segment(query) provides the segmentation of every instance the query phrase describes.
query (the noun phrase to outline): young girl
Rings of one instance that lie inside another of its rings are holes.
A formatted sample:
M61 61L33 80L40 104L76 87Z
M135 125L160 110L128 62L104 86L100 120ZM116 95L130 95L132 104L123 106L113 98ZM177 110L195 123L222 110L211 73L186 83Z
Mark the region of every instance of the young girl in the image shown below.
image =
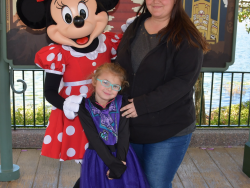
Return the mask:
M107 63L98 67L92 78L92 83L94 90L94 92L90 98L83 99L78 115L88 140L89 140L89 146L84 155L81 169L80 186L86 188L149 188L149 186L134 152L129 144L129 120L126 118L121 116L120 108L126 105L127 100L117 93L129 83L125 81L125 71L117 64Z

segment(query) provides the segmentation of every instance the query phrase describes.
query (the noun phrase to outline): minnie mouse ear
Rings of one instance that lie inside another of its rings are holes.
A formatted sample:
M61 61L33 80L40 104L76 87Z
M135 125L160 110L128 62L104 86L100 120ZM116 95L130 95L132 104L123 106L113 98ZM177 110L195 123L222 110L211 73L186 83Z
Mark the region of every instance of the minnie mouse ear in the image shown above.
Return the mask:
M101 3L107 11L112 9L118 4L119 0L96 0Z
M24 24L31 28L36 29L40 29L45 27L46 25L45 9L46 10L45 2L40 0L17 0L16 6L18 15ZM42 2L39 2L40 1Z

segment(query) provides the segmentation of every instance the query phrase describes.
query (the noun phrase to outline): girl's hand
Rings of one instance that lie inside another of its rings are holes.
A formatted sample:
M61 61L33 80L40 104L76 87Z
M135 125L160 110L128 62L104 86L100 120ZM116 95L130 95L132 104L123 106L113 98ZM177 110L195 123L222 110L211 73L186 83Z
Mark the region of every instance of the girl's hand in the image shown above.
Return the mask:
M129 103L130 101L131 103L127 105L120 109L120 111L125 111L122 115L122 117L126 116L126 118L134 118L138 116L133 102L133 99L128 99Z
M108 179L111 180L113 180L113 178L109 178L110 170L108 170L106 174Z
M109 178L110 170L111 169L109 169L106 174L106 175L109 180L113 180L113 178ZM126 165L126 162L124 161L120 161L125 165Z

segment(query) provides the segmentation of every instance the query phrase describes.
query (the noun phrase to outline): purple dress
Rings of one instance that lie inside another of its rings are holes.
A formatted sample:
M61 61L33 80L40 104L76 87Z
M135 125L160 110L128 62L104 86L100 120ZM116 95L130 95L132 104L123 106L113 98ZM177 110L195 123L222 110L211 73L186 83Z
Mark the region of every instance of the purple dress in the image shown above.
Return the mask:
M86 135L89 141L89 146L84 155L81 169L80 186L82 188L150 188L135 153L129 143L129 121L127 118L120 116L120 109L125 103L121 96L119 94L116 98L109 102L109 104L104 108L96 103L93 97L84 100L80 107L79 113L79 117ZM113 180L109 180L106 175L106 172L110 169L110 177L114 178ZM123 165L122 161L126 161L126 165Z

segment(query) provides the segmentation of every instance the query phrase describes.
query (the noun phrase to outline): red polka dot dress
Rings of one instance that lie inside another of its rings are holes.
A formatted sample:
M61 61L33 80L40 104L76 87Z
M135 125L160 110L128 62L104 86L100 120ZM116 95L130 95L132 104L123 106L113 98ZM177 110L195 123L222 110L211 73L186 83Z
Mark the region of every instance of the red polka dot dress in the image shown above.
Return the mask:
M122 35L121 34L117 35L113 33L107 32L98 36L99 42L98 46L95 51L87 53L80 53L76 51L69 46L59 45L52 44L43 48L36 54L35 61L36 64L47 72L55 74L62 75L63 77L64 86L59 93L64 99L72 95L81 95L88 97L91 95L90 90L91 83L90 74L94 72L98 66L110 61L116 57L116 51ZM82 159L84 153L88 146L88 141L79 120L78 115L73 121L66 118L63 111L54 107L53 106L44 137L41 155L53 158L59 159L62 161L76 159Z

